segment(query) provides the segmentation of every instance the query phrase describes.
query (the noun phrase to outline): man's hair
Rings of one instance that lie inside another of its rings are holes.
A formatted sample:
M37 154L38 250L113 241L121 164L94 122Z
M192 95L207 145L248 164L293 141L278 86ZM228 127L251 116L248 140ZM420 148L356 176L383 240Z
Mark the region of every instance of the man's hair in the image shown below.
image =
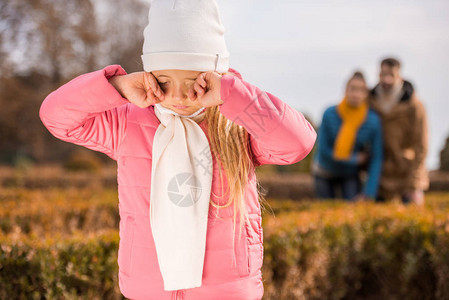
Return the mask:
M401 68L401 64L399 60L395 58L389 57L384 59L383 59L381 63L381 66L383 66L385 65L392 68L395 67Z

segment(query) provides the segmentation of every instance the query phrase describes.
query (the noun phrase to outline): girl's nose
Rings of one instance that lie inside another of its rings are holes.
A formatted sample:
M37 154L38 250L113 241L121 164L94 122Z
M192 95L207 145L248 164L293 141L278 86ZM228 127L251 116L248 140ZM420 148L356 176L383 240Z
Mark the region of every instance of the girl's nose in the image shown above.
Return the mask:
M172 95L173 100L178 101L182 101L187 98L187 90L183 89L182 87L178 86L179 87L174 87L171 92L171 97Z

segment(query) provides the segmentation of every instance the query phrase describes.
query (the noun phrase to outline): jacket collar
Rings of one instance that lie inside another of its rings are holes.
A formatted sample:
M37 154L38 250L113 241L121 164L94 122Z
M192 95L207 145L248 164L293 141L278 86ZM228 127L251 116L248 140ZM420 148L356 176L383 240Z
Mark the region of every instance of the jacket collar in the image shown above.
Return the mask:
M402 96L399 101L399 102L410 101L410 100L412 97L414 91L414 87L412 83L406 80L404 80L404 83L402 89ZM377 100L378 96L376 89L379 85L379 82L372 90L371 88L370 95L375 99L373 100Z

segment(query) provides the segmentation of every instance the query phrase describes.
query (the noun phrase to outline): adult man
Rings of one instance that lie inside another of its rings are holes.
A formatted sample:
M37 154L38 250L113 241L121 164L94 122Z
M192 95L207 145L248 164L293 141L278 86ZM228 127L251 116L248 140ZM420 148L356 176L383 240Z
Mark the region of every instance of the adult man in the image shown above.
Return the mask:
M424 191L428 189L429 179L425 164L428 146L428 140L426 112L422 103L417 97L412 84L401 77L400 70L401 62L394 58L387 58L381 61L381 68L379 76L380 81L370 92L369 102L372 108L381 116L384 142L384 158L377 201L382 201L400 198L403 203L414 203L420 205L424 205Z

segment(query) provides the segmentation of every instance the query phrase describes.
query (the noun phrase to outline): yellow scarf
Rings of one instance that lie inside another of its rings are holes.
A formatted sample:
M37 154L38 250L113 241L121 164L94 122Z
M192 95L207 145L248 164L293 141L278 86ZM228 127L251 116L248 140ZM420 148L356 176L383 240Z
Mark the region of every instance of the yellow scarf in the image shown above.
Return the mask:
M335 141L333 155L336 160L348 160L351 156L355 142L357 133L358 130L363 123L366 117L369 107L367 101L365 101L358 107L351 106L347 101L346 96L337 107L337 111L340 116L342 120L342 124L339 131Z

